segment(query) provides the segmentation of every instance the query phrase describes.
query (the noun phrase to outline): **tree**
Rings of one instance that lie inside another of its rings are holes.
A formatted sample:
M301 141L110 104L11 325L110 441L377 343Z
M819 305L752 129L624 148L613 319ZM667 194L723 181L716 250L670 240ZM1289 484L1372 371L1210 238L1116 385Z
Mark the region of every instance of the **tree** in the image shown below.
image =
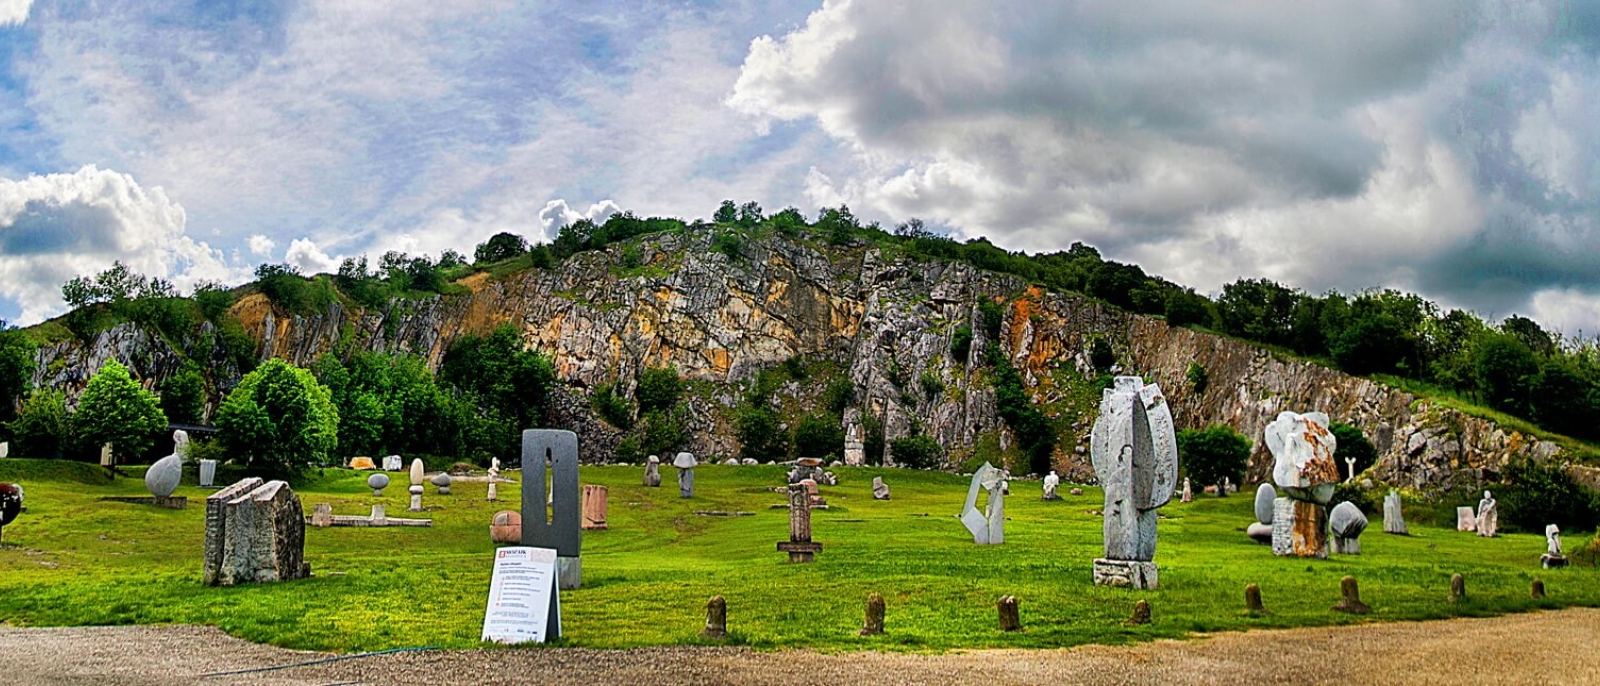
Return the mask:
M500 232L491 237L484 243L478 245L475 250L474 255L476 263L484 264L498 262L516 257L528 252L528 243L523 237L507 232Z
M272 359L244 377L218 409L216 423L220 430L219 437L227 451L251 470L267 474L293 476L310 467L327 461L337 446L339 418L329 391L305 369L293 366L280 359Z
M1217 303L1218 314L1222 328L1228 333L1254 341L1275 345L1287 345L1290 341L1290 333L1295 305L1303 296L1297 292L1267 279L1242 279L1224 286Z
M1532 351L1517 337L1501 333L1489 333L1477 340L1472 358L1475 385L1479 394L1490 407L1522 416L1528 415L1531 386L1538 371L1538 363Z
M767 461L787 459L789 447L788 432L782 430L780 419L774 410L764 404L756 406L747 406L736 411L734 424L735 438L740 443L740 457Z
M791 206L772 216L770 220L772 225L782 234L788 236L795 236L807 227L807 222L803 214L797 209Z
M1330 429L1336 440L1336 448L1334 458L1341 476L1347 479L1352 475L1346 459L1354 458L1355 462L1354 474L1360 474L1377 462L1378 456L1376 449L1359 428L1345 423L1333 422Z
M1088 294L1124 309L1136 310L1133 298L1135 292L1147 282L1148 276L1139 266L1108 261L1100 264L1090 276L1087 284Z
M889 450L891 457L897 465L909 468L922 469L937 469L942 461L943 450L935 439L924 434L916 434L895 439L890 442Z
M114 360L108 360L96 375L91 378L79 400L72 422L74 436L85 446L97 446L107 442L113 444L114 454L123 458L141 457L152 445L154 436L166 427L168 423L155 395L144 389L131 375L128 368Z
M213 281L202 281L195 286L192 297L199 307L203 317L214 323L218 323L235 302L235 297L229 289L219 282Z
M1593 531L1600 522L1600 504L1597 500L1595 491L1575 482L1563 466L1553 463L1539 464L1527 458L1508 463L1503 475L1507 486L1498 492L1507 523L1520 530L1531 533L1542 532L1547 524L1555 524L1564 531Z
M820 413L806 416L799 421L794 429L794 443L796 455L800 457L827 458L831 456L842 456L845 437L839 418Z
M737 223L741 226L747 228L752 228L764 220L762 209L759 204L754 201L749 201L740 206L738 210Z
M737 222L738 218L738 206L731 200L723 200L717 211L713 214L713 221L722 224L732 224Z
M5 322L0 321L0 422L11 419L16 399L27 391L31 383L31 377L36 368L35 358L38 345L23 331L9 327Z
M198 423L202 418L206 396L205 380L198 365L189 360L177 372L163 381L160 386L160 407L169 421L183 423Z
M70 415L66 407L65 396L62 392L48 388L33 390L24 401L16 419L7 425L11 435L13 444L12 455L18 457L59 458L67 447L71 434Z
M683 383L676 369L671 366L661 368L648 368L640 373L635 395L641 413L670 409L678 403L683 391Z
M1224 479L1230 479L1235 482L1241 481L1252 447L1250 440L1227 425L1214 425L1203 429L1184 429L1179 431L1176 436L1181 463L1188 476L1202 485L1218 485L1220 494Z

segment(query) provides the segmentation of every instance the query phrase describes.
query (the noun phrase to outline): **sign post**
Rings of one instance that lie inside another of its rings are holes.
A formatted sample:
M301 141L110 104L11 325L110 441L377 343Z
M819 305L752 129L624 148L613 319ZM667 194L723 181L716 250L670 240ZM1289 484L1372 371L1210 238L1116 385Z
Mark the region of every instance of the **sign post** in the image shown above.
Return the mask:
M561 635L559 592L557 586L557 550L548 548L524 547L506 547L495 550L495 562L481 640L503 643L545 642Z

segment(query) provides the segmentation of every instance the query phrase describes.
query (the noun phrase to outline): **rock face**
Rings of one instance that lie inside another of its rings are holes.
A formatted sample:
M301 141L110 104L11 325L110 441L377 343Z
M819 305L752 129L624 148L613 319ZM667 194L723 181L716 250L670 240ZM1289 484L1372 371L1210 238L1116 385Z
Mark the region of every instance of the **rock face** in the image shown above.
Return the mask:
M549 354L564 385L553 390L549 412L553 424L579 433L585 463L610 460L621 434L596 418L581 390L614 380L630 392L641 369L671 365L716 390L690 400L687 448L699 454L736 454L727 407L737 404L738 384L796 354L836 361L861 393L849 416L877 420L890 440L909 434L915 420L957 460L982 440L1013 440L996 414L995 391L987 375L968 374L992 341L1018 370L1033 398L1047 404L1072 396L1070 385L1095 377L1090 355L1094 339L1106 340L1126 369L1163 385L1181 428L1227 424L1256 437L1284 407L1317 407L1364 430L1382 456L1369 474L1397 486L1429 491L1464 482L1495 480L1508 460L1524 456L1547 461L1559 447L1379 384L1228 339L1127 313L1085 297L1031 288L1023 279L979 271L966 265L888 256L876 248L821 249L781 237L750 240L738 260L712 250L710 232L668 232L641 238L642 269L623 268L622 245L575 254L557 268L464 279L465 294L394 301L373 309L349 309L337 302L310 316L281 314L260 294L245 295L232 309L263 353L305 366L339 344L353 350L415 353L436 368L452 341L508 322L520 330L525 344ZM150 390L179 370L186 355L158 332L124 322L87 340L61 339L40 348L32 385L64 390L72 402L107 358L130 362ZM1066 479L1080 482L1090 475L1083 453L1094 406L1049 410L1078 433L1064 437L1053 465ZM902 369L925 371L943 381L947 391L933 396L901 393L891 379ZM984 298L1004 305L1003 327L994 341L985 333L977 303ZM1262 482L1273 467L1266 448L1258 443L1248 469L1249 478ZM966 360L950 355L951 332L964 325L975 335ZM230 360L216 369L213 387L225 393L241 376ZM1184 380L1190 363L1203 366L1210 381L1200 393ZM812 402L821 391L793 381L778 392ZM844 426L848 442L859 436L855 423ZM215 326L205 323L199 331L217 341ZM208 399L205 415L211 416L221 395ZM208 359L231 359L218 346Z
M262 482L259 478L249 478L223 489L207 499L205 546L204 582L209 585L232 585L240 583L289 580L309 576L309 565L304 562L304 517L300 501L285 481Z

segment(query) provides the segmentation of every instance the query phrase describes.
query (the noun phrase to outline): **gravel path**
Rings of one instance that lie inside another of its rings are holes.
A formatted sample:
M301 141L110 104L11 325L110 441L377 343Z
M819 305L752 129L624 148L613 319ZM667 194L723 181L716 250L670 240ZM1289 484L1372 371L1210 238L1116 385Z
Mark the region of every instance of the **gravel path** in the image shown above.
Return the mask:
M0 673L7 684L422 684L433 686L452 684L775 684L1114 684L1317 683L1502 684L1600 683L1600 652L1589 649L1600 642L1600 609L1581 608L1501 617L1217 634L1186 641L1161 641L1126 647L1086 646L1061 650L991 650L931 655L868 653L758 652L737 648L657 648L623 651L573 649L407 652L248 673L212 674L291 665L339 656L285 650L243 642L206 626L27 629L0 627Z

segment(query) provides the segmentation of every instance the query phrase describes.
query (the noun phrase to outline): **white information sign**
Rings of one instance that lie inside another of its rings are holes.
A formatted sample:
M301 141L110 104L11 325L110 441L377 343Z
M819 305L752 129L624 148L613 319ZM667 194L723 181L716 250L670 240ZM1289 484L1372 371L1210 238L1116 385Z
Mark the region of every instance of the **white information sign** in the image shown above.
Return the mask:
M492 580L481 640L505 643L542 642L560 636L561 626L557 577L557 551L549 548L523 547L504 547L496 550Z

